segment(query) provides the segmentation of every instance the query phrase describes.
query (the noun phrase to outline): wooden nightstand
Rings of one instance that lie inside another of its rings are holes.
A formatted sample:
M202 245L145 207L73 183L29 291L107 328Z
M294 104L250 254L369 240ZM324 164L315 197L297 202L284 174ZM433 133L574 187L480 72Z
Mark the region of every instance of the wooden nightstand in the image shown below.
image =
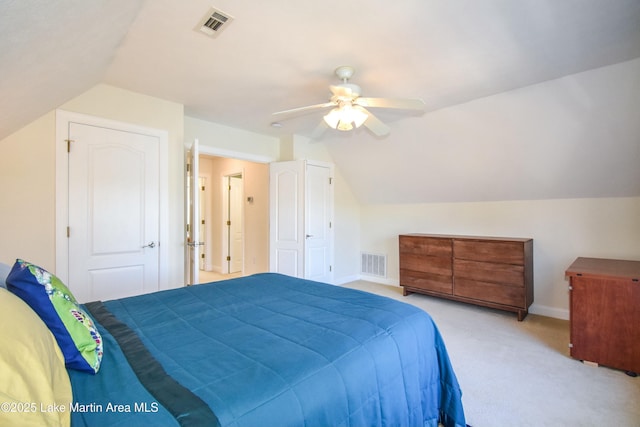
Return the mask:
M594 258L577 258L573 264L567 269L566 274L570 281L570 355L577 359L627 371L631 376L640 372L640 261L630 261Z

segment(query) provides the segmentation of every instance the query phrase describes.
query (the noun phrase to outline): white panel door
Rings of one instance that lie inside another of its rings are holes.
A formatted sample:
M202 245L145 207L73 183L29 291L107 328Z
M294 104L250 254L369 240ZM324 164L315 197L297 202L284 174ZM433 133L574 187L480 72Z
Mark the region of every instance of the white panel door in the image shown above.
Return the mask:
M305 186L305 278L317 281L326 282L332 282L332 210L333 193L332 186L332 171L330 167L306 163Z
M69 123L69 135L70 145L68 166L69 186L69 268L68 286L79 301L106 300L156 291L159 286L159 137L79 123Z
M270 163L270 271L297 277L304 277L304 162L298 161Z
M332 227L333 203L332 166L303 160L287 162L270 163L270 270L292 276L330 283L333 279L332 267L333 259L333 234Z

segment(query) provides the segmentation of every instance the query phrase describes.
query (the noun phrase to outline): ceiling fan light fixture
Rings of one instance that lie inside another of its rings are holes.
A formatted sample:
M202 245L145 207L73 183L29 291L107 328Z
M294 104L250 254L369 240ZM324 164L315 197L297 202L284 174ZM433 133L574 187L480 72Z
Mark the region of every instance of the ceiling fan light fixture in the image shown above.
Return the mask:
M340 115L339 108L334 108L327 114L323 117L324 120L326 124L330 127L337 130L338 124L340 121Z
M360 127L368 118L368 114L360 109L355 108L351 108L351 115L352 121L353 121L356 128Z
M349 131L353 129L354 128L352 124L350 122L340 121L339 121L336 129L342 131Z
M380 108L406 110L425 111L425 103L419 98L381 98L361 97L361 88L349 81L354 72L353 67L347 66L337 67L335 73L342 83L335 85L330 85L329 88L331 93L330 102L321 103L277 112L272 115L281 118L286 118L320 109L333 108L328 113L324 115L323 119L312 134L312 138L317 138L329 127L336 130L347 131L364 126L373 134L379 138L389 134L390 128L368 110L371 108Z
M325 123L331 128L343 131L348 131L359 127L367 120L368 116L364 111L354 108L350 105L345 105L341 107L332 109L324 118Z

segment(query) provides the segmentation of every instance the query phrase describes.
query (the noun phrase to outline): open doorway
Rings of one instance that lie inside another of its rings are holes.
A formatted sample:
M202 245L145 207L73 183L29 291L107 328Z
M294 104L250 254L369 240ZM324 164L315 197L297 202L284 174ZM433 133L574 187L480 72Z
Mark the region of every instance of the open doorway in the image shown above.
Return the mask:
M203 184L201 196L201 229L200 240L204 242L200 256L200 284L268 271L269 260L269 209L268 164L201 154L199 158L199 176Z

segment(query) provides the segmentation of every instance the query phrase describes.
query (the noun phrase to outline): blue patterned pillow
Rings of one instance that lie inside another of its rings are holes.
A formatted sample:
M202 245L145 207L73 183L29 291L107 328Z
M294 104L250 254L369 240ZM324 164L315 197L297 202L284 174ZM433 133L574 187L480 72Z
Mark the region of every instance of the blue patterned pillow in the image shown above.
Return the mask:
M74 297L65 285L55 276L40 267L20 259L17 259L6 280L7 288L23 300L37 313L54 335L65 358L65 365L70 368L93 373L98 371L102 359L103 349L102 339L91 319L78 304Z

